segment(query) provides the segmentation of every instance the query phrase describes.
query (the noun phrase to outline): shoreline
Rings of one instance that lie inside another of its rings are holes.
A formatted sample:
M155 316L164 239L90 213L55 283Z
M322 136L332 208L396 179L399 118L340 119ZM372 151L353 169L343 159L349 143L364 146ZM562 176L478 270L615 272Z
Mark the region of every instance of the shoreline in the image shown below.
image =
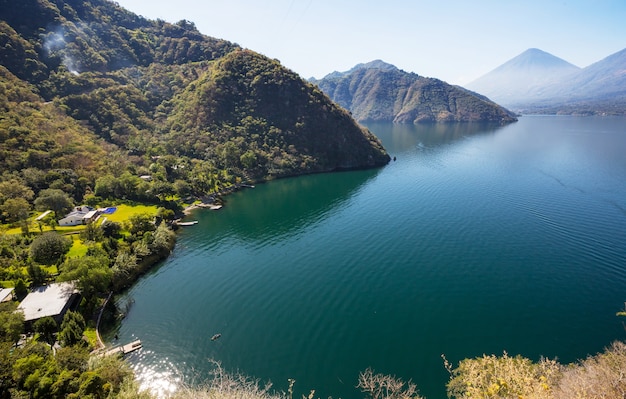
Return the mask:
M224 206L220 204L213 203L199 202L201 203L196 203L188 206L182 211L184 216L189 216L192 212L193 210L198 209L203 209L218 210L220 209Z
M193 210L198 209L203 209L218 210L222 208L224 204L223 205L222 195L227 195L244 188L255 188L254 184L244 183L238 183L225 189L207 196L198 199L199 202L192 203L192 204L184 208L182 212L184 216L190 215Z
M167 254L162 254L156 259L153 258L147 261L138 273L128 283L121 287L114 287L109 293L104 303L101 307L98 316L95 330L96 334L98 348L93 351L98 352L106 348L106 342L101 339L100 330L101 325L100 320L105 307L113 295L117 294L129 288L137 282L138 278L161 261L169 256L174 248L176 240L171 243ZM182 210L182 217L178 218L173 221L174 226L185 217L190 215L194 210L199 209L220 210L223 206L222 195L226 195L237 191L242 188L254 188L254 186L249 184L238 184L219 192L197 199L200 202L195 202L189 205Z

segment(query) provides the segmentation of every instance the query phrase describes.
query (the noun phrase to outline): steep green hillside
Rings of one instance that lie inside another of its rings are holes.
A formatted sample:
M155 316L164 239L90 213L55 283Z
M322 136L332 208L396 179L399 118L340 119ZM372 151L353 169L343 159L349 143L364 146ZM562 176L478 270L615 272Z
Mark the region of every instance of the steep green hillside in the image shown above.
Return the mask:
M351 111L353 117L360 121L391 121L401 123L440 122L463 122L484 121L502 123L509 123L516 120L514 115L486 98L457 86L453 86L437 79L421 77L413 73L407 73L380 61L375 61L367 64L361 64L346 73L334 73L320 80L314 82L334 100Z
M120 158L116 146L107 144L75 120L65 114L62 108L53 102L44 103L35 92L35 88L15 77L0 65L0 162L3 171L0 181L23 180L36 193L42 189L51 187L64 188L67 193L78 200L82 198L89 181L94 181L98 173L106 168L106 159ZM0 205L11 196L6 192L0 195Z
M388 158L378 140L370 133L359 127L345 110L339 108L320 91L311 85L305 83L294 73L281 67L279 63L248 50L236 50L216 62L191 86L178 97L176 106L168 119L168 130L171 134L170 151L194 157L208 156L217 161L221 168L245 169L256 176L274 176L345 169L384 164Z
M387 164L389 158L379 141L312 85L274 61L227 41L202 35L191 22L184 20L171 24L160 20L151 21L131 13L109 0L0 0L0 59L3 67L0 76L6 94L2 99L0 130L3 170L0 182L15 179L31 188L36 196L42 189L50 188L52 177L31 187L25 171L36 170L43 176L64 168L84 178L80 187L71 187L71 194L78 203L85 194L162 202L167 198L205 195L245 180L259 181L278 177L351 168L373 167ZM139 180L139 175L151 175L151 180ZM117 189L110 189L112 180Z

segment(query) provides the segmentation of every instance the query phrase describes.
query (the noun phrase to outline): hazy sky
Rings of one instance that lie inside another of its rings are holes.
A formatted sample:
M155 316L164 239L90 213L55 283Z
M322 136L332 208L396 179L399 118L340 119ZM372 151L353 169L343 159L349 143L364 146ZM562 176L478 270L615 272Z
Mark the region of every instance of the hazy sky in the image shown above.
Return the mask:
M228 40L276 59L305 78L313 77L320 78L333 71L345 71L360 63L381 59L404 70L456 84L469 83L531 47L539 48L583 68L626 47L626 0L412 0L174 0L116 0L121 6L150 19L158 18L171 22L186 19L193 22L203 34Z

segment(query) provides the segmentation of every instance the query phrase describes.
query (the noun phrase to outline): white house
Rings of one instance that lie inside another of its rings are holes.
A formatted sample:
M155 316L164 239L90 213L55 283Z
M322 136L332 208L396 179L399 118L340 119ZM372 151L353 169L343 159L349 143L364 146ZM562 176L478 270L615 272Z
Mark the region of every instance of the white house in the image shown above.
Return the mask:
M82 205L74 208L74 210L58 221L60 226L74 226L86 224L92 221L96 220L99 215L98 211L88 206Z

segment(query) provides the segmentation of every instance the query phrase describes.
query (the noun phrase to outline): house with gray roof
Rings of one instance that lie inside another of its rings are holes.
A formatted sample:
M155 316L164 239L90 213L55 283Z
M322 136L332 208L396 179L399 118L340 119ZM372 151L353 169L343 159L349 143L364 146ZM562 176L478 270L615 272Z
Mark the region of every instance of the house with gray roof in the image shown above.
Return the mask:
M59 226L72 226L83 225L88 223L97 219L100 213L99 211L91 207L84 205L76 207L68 214L63 218L58 221Z
M24 299L16 310L24 313L24 319L27 324L32 323L41 318L49 316L54 318L60 324L66 312L75 305L76 305L80 295L73 282L64 282L60 283L54 283L34 288Z

